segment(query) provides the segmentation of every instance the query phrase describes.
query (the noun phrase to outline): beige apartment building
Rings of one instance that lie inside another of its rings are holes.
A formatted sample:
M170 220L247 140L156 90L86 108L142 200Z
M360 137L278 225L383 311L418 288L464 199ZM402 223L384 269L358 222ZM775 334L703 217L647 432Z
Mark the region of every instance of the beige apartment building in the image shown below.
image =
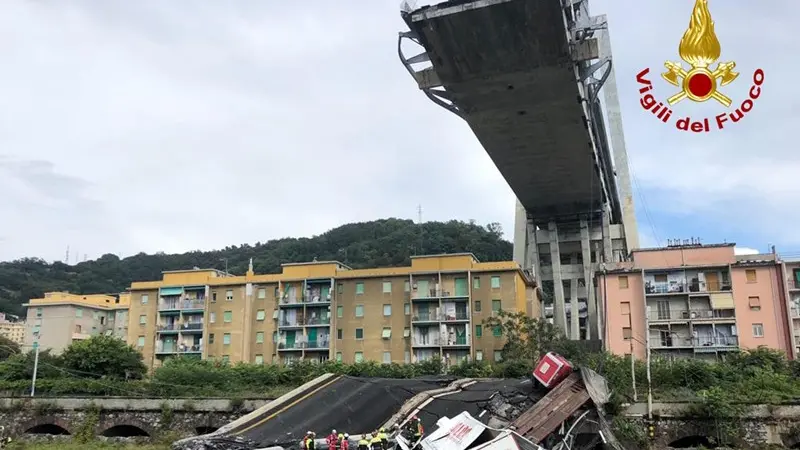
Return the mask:
M20 345L24 345L25 327L25 322L17 320L17 316L8 316L4 313L0 313L0 336L4 337Z
M484 329L483 320L499 310L522 311L535 317L540 316L540 304L533 280L514 262L480 263L471 253L414 257L409 267L352 269L337 261L284 264L280 274L254 274L252 268L243 276L231 276L213 269L164 272L162 280L131 283L129 342L143 352L147 365L158 366L167 358L179 355L258 363L273 362L287 363L302 359L324 361L332 358L344 362L371 361L400 363L421 361L438 356L451 363L463 360L501 360L502 338L497 331Z
M27 307L27 318L24 336L24 346L31 346L38 340L41 349L50 349L55 353L61 352L74 341L85 339L91 336L101 334L114 335L126 340L128 333L128 308L131 297L126 293L116 295L94 294L73 294L66 292L52 292L44 294L44 298L34 299L23 305Z

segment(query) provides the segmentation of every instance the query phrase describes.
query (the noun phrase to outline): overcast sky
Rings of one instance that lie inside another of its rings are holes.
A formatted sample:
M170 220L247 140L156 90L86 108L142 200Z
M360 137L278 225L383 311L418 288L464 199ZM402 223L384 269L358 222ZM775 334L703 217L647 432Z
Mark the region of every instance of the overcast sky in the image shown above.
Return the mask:
M501 222L509 239L513 237L514 196L465 123L427 100L397 59L396 34L403 29L398 0L238 1L88 0L84 1L4 0L0 8L0 261L26 256L62 259L69 244L73 256L96 258L104 253L175 252L320 233L344 223L394 216L417 219L417 205L423 205L423 220L474 219L480 223ZM659 123L639 106L635 73L648 66L659 98L669 97L676 91L658 77L665 60L679 61L677 47L695 0L592 0L592 13L609 15L628 151L635 176L637 212L643 245L663 244L666 238L700 236L705 243L726 241L761 250L774 243L781 250L800 250L800 235L794 229L800 218L800 156L796 136L800 113L800 93L792 89L800 43L790 30L800 20L800 1L709 0L724 60L735 60L740 77L723 91L737 104L746 97L754 69L763 68L766 74L762 97L742 122L708 135L686 134ZM721 105L684 102L674 107L676 115L712 116L725 110Z

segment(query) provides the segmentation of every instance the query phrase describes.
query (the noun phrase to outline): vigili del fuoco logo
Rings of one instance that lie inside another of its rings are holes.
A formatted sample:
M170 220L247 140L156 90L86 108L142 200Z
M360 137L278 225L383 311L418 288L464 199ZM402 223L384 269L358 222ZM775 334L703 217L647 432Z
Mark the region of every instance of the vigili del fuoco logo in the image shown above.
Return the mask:
M730 123L738 123L753 109L755 101L759 98L764 80L764 70L758 69L752 74L752 83L747 97L731 111L732 100L719 88L729 86L739 75L735 70L735 62L731 61L717 63L721 54L721 45L716 35L707 0L696 0L688 28L679 43L679 56L689 67L685 68L683 64L670 61L665 62L666 71L660 76L670 84L680 89L665 102L657 100L653 93L653 84L647 77L651 69L646 68L637 74L636 79L640 86L640 105L664 123L674 123L678 130L700 133L717 129L722 130ZM673 111L671 107L686 99L699 103L714 100L728 110L711 118L704 118L696 120L689 116L684 116L673 121ZM717 62L716 68L710 67Z

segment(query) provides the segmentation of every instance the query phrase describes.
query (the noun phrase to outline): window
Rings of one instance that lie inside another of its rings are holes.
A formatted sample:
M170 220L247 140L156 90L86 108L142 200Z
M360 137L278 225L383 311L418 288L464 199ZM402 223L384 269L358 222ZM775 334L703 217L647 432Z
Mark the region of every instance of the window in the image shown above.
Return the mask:
M404 315L408 316L408 314L409 316L411 311L410 307L410 303L404 303Z
M501 311L501 300L497 299L493 299L492 302L492 310L493 312L497 312Z
M146 324L146 315L140 315L139 318L139 324L142 325Z
M226 291L226 301L232 301L233 299L233 290L229 290L231 289L227 290Z
M214 303L217 301L217 293L216 291L212 291L212 297L211 302Z
M495 362L499 362L502 361L502 351L498 350L495 350L494 353L494 360Z
M363 282L359 282L357 283L356 284L356 288L355 290L357 295L364 294L364 284Z
M265 310L258 310L256 319L257 321L261 321L265 320Z
M341 283L340 282L337 286L337 294L342 294L343 292L343 284Z
M93 314L93 320L95 320L95 321L99 319L100 315L98 311L94 311Z
M759 323L753 323L752 326L753 336L757 338L762 338L764 337L764 333L763 324Z
M494 289L500 288L500 277L498 276L492 276L491 279L491 288Z
M746 282L749 283L756 283L757 281L757 274L755 269L748 269L745 271L746 277Z
M477 276L473 278L473 289L480 289L480 277L477 277Z
M502 335L502 331L501 326L497 326L493 327L493 336L495 337L499 337Z
M263 355L255 355L255 364L259 365L263 365L264 361L263 359Z
M629 283L628 276L618 276L619 289L628 289L629 287Z
M214 332L209 334L209 340L208 338L209 344L214 344L215 338Z
M34 326L32 330L32 332L34 336L38 335L40 331L40 327L38 326Z
M404 283L404 292L410 292L410 282L409 280L405 280Z
M223 345L230 345L231 343L231 334L229 333L224 333L223 338Z
M43 308L40 307L36 309L36 317L42 317L43 312Z
M338 330L337 328L337 339L339 340L343 339L343 329L339 328Z
M75 316L76 318L80 318L83 317L83 309L79 307L77 307L75 311ZM139 323L143 323L145 322L141 322Z
M342 318L343 316L343 306L337 306L337 318Z
M231 323L232 321L232 311L224 311L223 316L223 322L226 323Z
M257 332L256 335L256 343L259 344L264 342L264 332Z
M386 316L391 316L392 308L391 309L391 304L384 304L383 307L383 315Z
M355 317L363 317L364 315L364 306L362 305L356 305L355 310Z
M215 323L216 321L216 313L214 312L210 312L209 317L209 323Z
M145 345L145 336L138 336L137 343L137 347L139 348L143 348Z
M387 351L383 352L383 361L382 359L383 364L390 364L391 362L391 352L390 352Z
M630 302L621 302L620 304L621 314L624 315L630 315L631 313L630 306Z
M341 352L337 352L336 355L336 361L341 363L342 361L342 354Z
M475 356L476 361L482 361L483 359L483 353L481 350L477 350Z
M409 338L410 336L410 328L406 327L405 329L404 327L403 336L405 338Z
M142 294L141 297L141 304L144 305L148 304L149 299L149 295L145 294Z
M383 293L391 293L392 291L392 282L390 281L384 281L382 285L382 289Z
M276 330L272 335L272 342L278 342L278 333Z
M758 296L749 296L748 299L749 307L751 311L759 311L761 310L760 299Z
M475 337L478 338L482 337L482 325L478 324L479 325L475 325Z
M626 340L630 340L632 337L632 329L629 327L624 327L623 329L622 327L623 338Z
M391 337L391 328L389 327L384 327L382 331L382 339L390 339Z
M363 352L355 352L355 356L354 359L355 363L362 363L364 359L363 356Z
M475 301L474 304L474 308L475 312L480 312L481 310L481 301Z
M265 299L266 297L266 289L264 288L259 288L257 292L257 298L260 299ZM262 363L263 361L263 355L262 357Z
M359 339L363 339L363 329L361 328L356 328L355 331L355 338L361 340Z

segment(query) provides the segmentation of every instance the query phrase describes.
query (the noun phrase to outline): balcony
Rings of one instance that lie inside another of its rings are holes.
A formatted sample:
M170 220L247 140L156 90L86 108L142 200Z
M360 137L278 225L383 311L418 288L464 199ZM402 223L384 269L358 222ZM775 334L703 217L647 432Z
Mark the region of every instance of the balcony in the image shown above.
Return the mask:
M202 344L187 345L185 344L170 343L158 342L156 346L156 353L163 354L187 354L202 353Z
M162 312L194 310L205 310L205 299L176 299L174 300L165 300L159 301L158 310Z
M308 326L329 326L330 324L330 318L328 317L311 317L306 321L305 325Z
M202 333L203 327L203 322L193 322L191 323L185 323L180 326L180 333Z
M648 295L654 295L677 294L684 293L688 291L686 282L654 282L648 281L645 285L645 293Z
M420 338L415 336L412 340L412 347L422 347L420 348L429 347L437 347L437 348L441 346L441 342L437 333L435 340L429 336L427 339Z
M330 342L328 339L319 339L321 340L311 341L307 343L306 348L308 350L328 350Z
M428 300L432 301L437 300L442 296L442 289L430 288L428 289L416 289L411 292L411 300Z
M727 281L705 281L701 282L695 278L689 282L683 281L647 281L645 284L645 291L646 295L663 295L692 293L722 292L731 290L731 284Z
M789 290L800 290L800 282L799 282L796 280L789 279L787 282Z
M717 337L702 337L693 339L693 344L696 351L709 350L724 349L739 348L738 337L736 336L719 336Z
M448 322L469 321L470 319L468 311L457 311L453 314L444 314L443 321Z
M278 322L278 328L300 328L304 326L306 321L301 317L293 319L280 318Z
M678 309L676 310L668 310L652 311L648 314L648 318L651 323L662 322L673 322L700 321L718 320L723 321L735 320L735 310L731 309L711 310L686 310Z
M290 342L282 341L278 343L278 349L281 350L301 350L306 347L304 342Z
M177 333L180 329L180 325L177 323L172 323L170 324L161 324L157 325L157 332L162 333Z
M791 314L793 318L800 318L800 307L798 306L793 306L789 309L791 309Z
M290 297L285 296L279 300L279 307L302 307L304 304L302 296L298 296Z
M419 322L417 323L426 322L433 323L442 321L444 319L444 315L438 312L427 312L423 313L415 312L411 319L412 323Z

